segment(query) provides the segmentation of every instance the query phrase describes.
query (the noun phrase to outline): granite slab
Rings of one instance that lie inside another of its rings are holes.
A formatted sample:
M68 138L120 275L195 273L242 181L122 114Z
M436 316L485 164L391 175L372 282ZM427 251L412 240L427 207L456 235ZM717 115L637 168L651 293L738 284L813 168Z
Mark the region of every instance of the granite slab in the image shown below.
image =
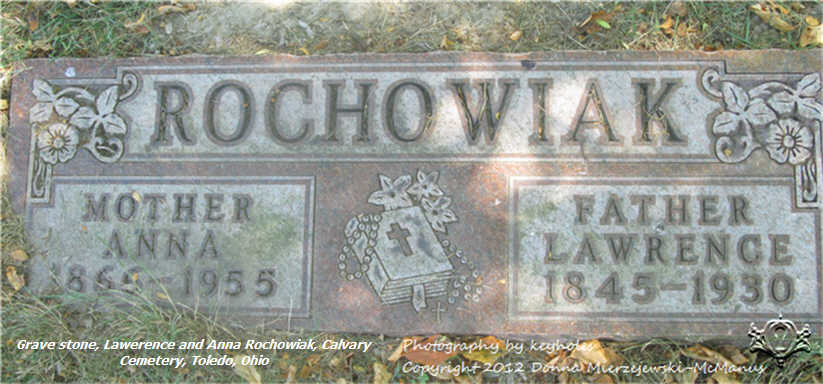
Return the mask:
M820 50L703 53L577 52L518 54L452 53L299 57L289 56L28 60L13 81L7 151L8 192L39 252L30 260L29 290L105 298L117 294L138 294L216 314L287 328L408 335L439 332L572 337L745 337L750 325L782 316L820 331L823 324L821 198L821 54Z

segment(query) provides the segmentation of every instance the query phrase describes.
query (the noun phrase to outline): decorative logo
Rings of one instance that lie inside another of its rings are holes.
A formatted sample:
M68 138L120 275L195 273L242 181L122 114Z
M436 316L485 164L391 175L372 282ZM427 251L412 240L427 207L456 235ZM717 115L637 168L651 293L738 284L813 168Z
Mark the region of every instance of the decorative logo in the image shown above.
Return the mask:
M754 352L758 351L762 351L775 358L779 367L783 367L787 358L796 353L801 351L810 352L811 350L808 339L811 334L809 325L805 324L803 330L798 330L794 323L789 320L785 320L781 314L778 319L769 320L764 328L758 329L753 322L748 333L752 340L750 346L750 350Z
M384 212L360 214L349 221L344 231L346 243L338 257L339 276L347 280L360 279L364 274L383 304L393 304L410 302L417 313L427 306L427 300L440 297L445 299L437 302L436 313L438 321L444 305L456 305L459 300L479 302L482 291L479 272L462 250L458 250L445 236L448 224L459 222L458 218L450 207L451 201L438 184L439 172L425 173L418 169L415 183L410 175L404 175L394 179L378 173L380 188L368 197L368 203L383 206ZM356 264L352 270L349 264Z
M130 97L139 88L139 78L134 74L126 71L123 75L120 83L108 86L96 95L84 88L69 86L61 89L54 87L46 81L39 79L34 79L32 90L37 102L29 111L29 119L33 134L33 156L30 186L30 194L33 200L47 200L51 182L53 166L70 161L76 154L79 149L84 148L98 160L108 163L115 162L121 158L124 152L124 140L128 130L127 123L115 110L118 103Z
M823 116L823 106L818 102L821 89L821 75L817 73L807 74L794 83L773 81L758 82L747 89L730 79L736 75L721 75L716 69L710 68L703 72L700 85L708 94L723 101L725 106L711 120L711 133L715 136L714 153L721 162L736 163L744 161L758 148L762 148L775 163L795 166L796 202L798 207L815 207L821 204L819 193L821 158L821 120Z

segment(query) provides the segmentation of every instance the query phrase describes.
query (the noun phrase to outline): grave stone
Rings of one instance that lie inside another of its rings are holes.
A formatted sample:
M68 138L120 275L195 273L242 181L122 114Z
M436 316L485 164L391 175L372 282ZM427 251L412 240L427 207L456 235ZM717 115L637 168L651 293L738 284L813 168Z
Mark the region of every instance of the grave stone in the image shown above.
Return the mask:
M30 261L29 290L80 293L89 298L135 293L250 322L268 321L281 328L407 334L443 332L584 337L722 336L744 338L750 325L778 317L809 324L819 332L823 321L821 238L821 51L713 53L616 53L463 54L159 58L111 60L29 60L13 82L7 165L10 197L39 251Z

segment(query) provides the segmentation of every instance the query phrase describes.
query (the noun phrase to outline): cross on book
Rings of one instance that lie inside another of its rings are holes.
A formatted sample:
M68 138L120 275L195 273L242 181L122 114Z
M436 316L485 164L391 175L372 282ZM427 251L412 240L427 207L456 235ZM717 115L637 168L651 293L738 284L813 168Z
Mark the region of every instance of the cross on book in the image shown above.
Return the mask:
M407 229L400 227L398 223L391 223L391 231L386 232L389 239L397 241L398 245L401 247L402 251L405 256L411 256L413 253L410 245L407 239L411 234Z

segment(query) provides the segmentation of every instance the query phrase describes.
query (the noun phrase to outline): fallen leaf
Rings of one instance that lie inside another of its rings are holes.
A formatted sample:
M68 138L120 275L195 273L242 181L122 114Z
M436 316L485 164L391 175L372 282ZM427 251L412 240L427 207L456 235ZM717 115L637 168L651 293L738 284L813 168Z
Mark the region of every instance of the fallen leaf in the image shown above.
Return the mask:
M775 9L781 12L782 14L787 15L791 12L786 8L776 3L772 0L768 0L769 5L774 9Z
M601 28L610 29L611 27L609 23L615 15L622 9L619 7L608 13L602 10L591 13L577 28L590 35L598 32Z
M781 31L786 32L794 30L794 27L787 22L783 19L780 12L775 10L771 8L768 8L762 4L755 4L748 7L752 11L768 24L777 29Z
M572 358L582 362L598 364L605 366L616 363L623 359L609 349L604 347L597 339L583 342L577 346L570 356Z
M481 384L482 382L482 377L481 375L477 375L467 376L462 375L454 377L454 380L459 384Z
M385 365L379 362L375 362L373 365L374 374L373 383L376 384L388 384L392 377L392 376L388 371Z
M27 16L27 20L28 28L30 32L33 32L38 28L39 24L39 15L35 13L29 13Z
M799 43L801 47L805 47L809 45L814 45L823 46L823 25L818 25L816 26L809 26L805 27L800 37Z
M740 381L735 378L729 374L719 370L712 374L711 378L715 383L720 384L740 384Z
M69 8L73 8L76 4L78 0L65 0L65 2Z
M314 46L314 50L317 51L324 49L328 46L329 42L328 40L324 40L322 41L321 41Z
M521 38L522 34L522 30L518 30L514 32L509 36L510 40L515 41L519 40Z
M462 355L469 360L477 361L482 363L491 364L506 353L505 348L505 343L493 336L488 336L478 340L478 343L483 342L481 343L485 346L497 345L498 349L496 353L489 349L483 349L467 352L463 352Z
M302 47L298 49L301 52L305 55L308 56L310 55L310 53L306 47Z
M697 360L706 361L712 363L724 363L730 365L735 364L730 360L721 354L713 350L699 344L695 344L697 345L692 346L681 352L684 356Z
M694 384L698 377L698 372L695 370L685 370L682 372L674 373L673 376L666 375L667 381L678 384Z
M819 20L814 17L810 16L806 16L804 20L809 26L816 26L820 25L820 24Z
M681 1L675 1L670 4L669 8L667 13L677 16L683 17L687 16L688 12L688 9L685 4Z
M29 257L27 253L24 250L20 249L16 249L18 250L13 251L10 255L12 259L19 262L23 262L27 260Z
M289 365L288 370L288 374L285 383L290 384L296 383L295 382L295 377L297 372L297 368L293 365Z
M395 362L401 358L403 356L404 352L404 345L407 345L407 340L409 341L413 339L411 338L404 338L401 342L387 359L390 362Z
M240 363L244 357L249 357L246 355L239 355L241 356L236 356L234 360L236 363L234 367L234 372L240 376L244 379L250 384L261 384L261 376L254 366L250 365L244 365Z
M12 266L8 266L6 272L6 276L8 280L12 286L15 292L21 290L25 285L25 281L23 277L17 274L16 269Z
M8 109L8 101L5 99L0 99L0 110L2 110L4 111Z
M174 13L182 13L187 12L187 9L179 6L171 5L165 5L157 7L157 11L158 15L164 15Z
M449 50L453 48L455 44L456 43L450 40L449 40L447 36L443 35L439 46L440 48L445 50Z
M455 350L449 353L438 350L426 350L428 345L436 342L438 336L436 335L428 338L422 341L417 342L418 349L412 349L412 347L407 348L403 355L407 360L424 365L440 365L448 359L456 355L457 351Z
M165 293L161 292L156 292L155 295L159 298L164 300L168 300L169 298Z
M671 16L667 16L666 20L660 25L660 29L666 34L668 35L672 35L672 28L674 24L674 20Z
M183 9L184 9L187 11L192 11L196 9L196 5L192 2L186 2L181 5Z
M676 29L677 36L682 37L686 37L687 33L687 25L684 23L680 23Z
M736 365L740 366L748 363L749 359L742 354L739 349L733 346L734 345L722 345L717 348L718 352L720 353L731 361Z
M310 375L312 371L312 370L309 365L310 364L304 364L301 368L298 377L301 381L305 381Z

